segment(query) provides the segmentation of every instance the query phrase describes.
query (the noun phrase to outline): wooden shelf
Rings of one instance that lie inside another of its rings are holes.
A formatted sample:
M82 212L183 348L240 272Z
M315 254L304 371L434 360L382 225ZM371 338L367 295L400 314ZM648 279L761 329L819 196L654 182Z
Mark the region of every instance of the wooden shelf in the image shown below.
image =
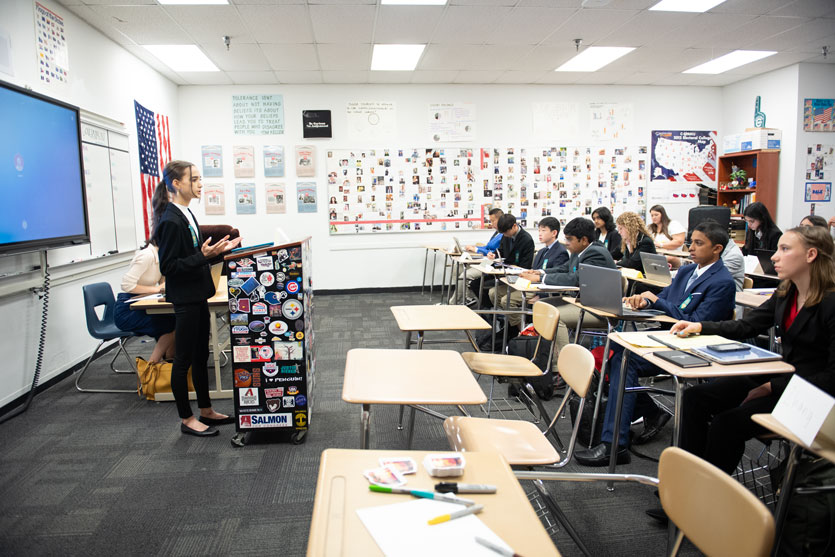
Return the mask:
M749 189L734 189L722 190L718 190L718 193L727 194L744 193L742 194L753 193L757 191L756 187Z
M718 160L717 177L717 184L724 184L732 182L730 175L732 171L732 165L745 170L748 178L753 178L756 183L756 188L752 188L729 190L717 190L717 206L727 205L731 207L738 202L740 197L744 195L754 194L756 200L764 204L773 218L776 218L778 177L779 169L779 150L755 150L721 155Z

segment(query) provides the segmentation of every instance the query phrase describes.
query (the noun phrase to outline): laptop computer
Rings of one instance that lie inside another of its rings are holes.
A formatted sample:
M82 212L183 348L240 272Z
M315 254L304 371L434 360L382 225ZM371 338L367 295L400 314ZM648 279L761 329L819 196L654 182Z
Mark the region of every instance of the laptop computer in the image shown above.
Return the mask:
M669 265L664 255L639 252L644 270L644 274L646 278L666 285L670 285L672 281L672 277L670 272Z
M628 308L623 304L622 283L622 276L620 271L616 269L609 269L585 264L581 264L579 272L580 292L580 300L583 305L606 311L617 316L646 317L653 317L664 313L657 310L633 310Z
M771 275L777 275L774 265L771 259L775 252L770 250L754 250L754 253L758 259L761 268L764 274Z
M465 254L472 259L479 259L485 256L479 253L466 252L468 251L464 250L457 237L453 237L454 242L456 247L457 255L463 255Z

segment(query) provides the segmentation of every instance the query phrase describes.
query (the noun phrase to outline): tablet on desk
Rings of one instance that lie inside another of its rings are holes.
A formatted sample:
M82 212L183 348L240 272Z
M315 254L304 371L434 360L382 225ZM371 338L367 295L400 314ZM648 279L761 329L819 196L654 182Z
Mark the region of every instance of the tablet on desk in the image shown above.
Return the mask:
M747 343L741 343L748 347L748 350L739 350L727 352L720 351L713 348L718 345L695 348L692 349L693 353L710 360L723 365L752 363L782 360L782 355L758 347Z

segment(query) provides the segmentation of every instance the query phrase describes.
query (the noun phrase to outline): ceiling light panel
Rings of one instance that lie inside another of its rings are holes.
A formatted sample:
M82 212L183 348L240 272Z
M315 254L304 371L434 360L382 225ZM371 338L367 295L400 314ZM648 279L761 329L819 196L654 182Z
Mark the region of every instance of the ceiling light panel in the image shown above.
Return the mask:
M415 69L426 45L420 44L411 45L403 44L390 44L388 45L374 45L371 68L372 71L412 71Z
M652 11L690 12L699 13L705 12L722 3L726 0L663 0L648 9Z
M683 73L708 74L718 74L776 54L776 51L736 50L722 56L714 59L707 62L684 71Z
M168 67L177 72L210 72L219 70L211 60L195 45L143 45L147 50Z
M632 47L589 47L584 50L554 70L560 72L594 72L636 49Z

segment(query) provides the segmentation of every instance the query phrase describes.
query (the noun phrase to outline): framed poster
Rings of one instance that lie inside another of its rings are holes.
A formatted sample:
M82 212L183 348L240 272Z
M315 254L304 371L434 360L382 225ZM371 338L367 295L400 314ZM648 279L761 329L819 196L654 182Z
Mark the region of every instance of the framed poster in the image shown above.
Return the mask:
M252 214L256 214L255 189L255 183L237 183L235 186L235 193L236 211L238 215Z
M296 173L298 177L314 177L316 173L315 166L315 147L307 145L305 146L296 146Z
M225 215L225 201L224 184L206 184L203 188L203 197L205 204L205 215Z
M831 201L831 182L806 182L805 186L805 202L827 202Z
M263 150L264 166L264 177L283 177L285 172L284 146L264 146Z
M805 99L803 109L804 131L811 132L830 132L835 131L835 122L833 119L833 107L835 107L835 99Z
M332 138L332 122L330 110L305 110L302 112L303 122L303 138Z
M222 145L204 145L201 149L202 155L203 177L223 177L222 154Z
M652 130L651 135L651 168L650 179L654 181L659 180L674 182L716 182L717 154L716 138L718 134L714 131L686 131Z
M268 183L265 185L266 199L266 210L267 214L282 214L286 213L286 204L285 185L281 183Z
M317 186L315 182L297 182L298 213L317 213Z
M234 174L235 178L251 178L255 176L254 169L254 148L251 146L233 146L234 162Z

